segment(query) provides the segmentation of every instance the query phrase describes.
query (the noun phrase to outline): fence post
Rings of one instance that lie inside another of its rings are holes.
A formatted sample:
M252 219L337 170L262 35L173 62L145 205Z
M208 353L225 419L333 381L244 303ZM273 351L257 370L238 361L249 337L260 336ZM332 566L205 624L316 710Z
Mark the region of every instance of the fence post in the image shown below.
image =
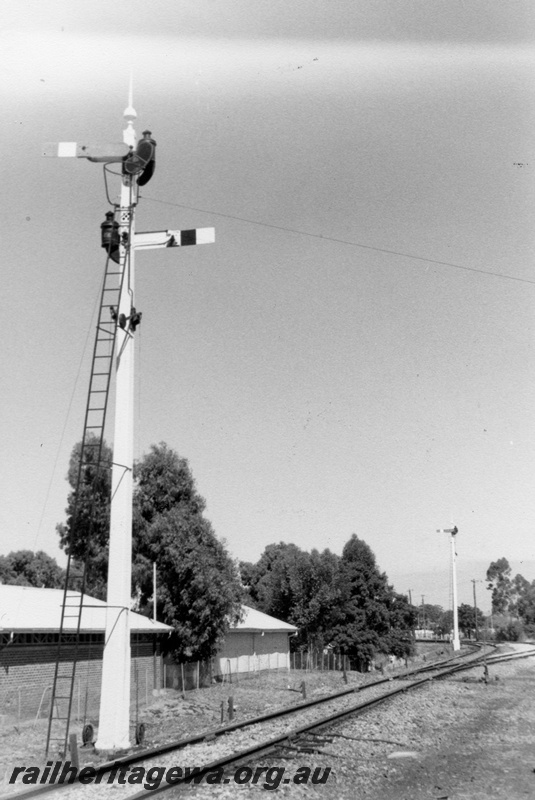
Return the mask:
M185 690L184 671L184 665L182 661L180 665L181 669L181 674L182 692L182 696L184 700L185 698Z
M69 747L72 764L78 771L79 768L79 755L76 734L73 733L69 735Z

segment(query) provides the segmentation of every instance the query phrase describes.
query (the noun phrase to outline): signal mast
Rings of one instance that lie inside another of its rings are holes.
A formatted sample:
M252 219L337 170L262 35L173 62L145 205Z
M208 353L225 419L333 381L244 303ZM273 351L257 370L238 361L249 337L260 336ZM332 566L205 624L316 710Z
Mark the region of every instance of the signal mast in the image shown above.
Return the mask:
M83 158L106 165L121 163L121 183L119 201L106 215L106 220L102 225L102 245L108 254L105 282L109 273L116 277L115 291L118 304L107 307L112 321L102 322L105 286L96 337L94 364L95 358L110 359L110 374L112 367L112 353L115 348L115 406L106 625L97 745L98 750L116 750L130 746L130 625L132 550L133 440L134 420L134 333L141 320L141 313L136 310L134 260L135 251L167 247L177 247L215 242L214 228L135 233L135 212L138 200L138 188L148 182L154 173L156 144L149 130L138 143L134 126L137 115L133 107L132 86L130 81L128 105L124 112L126 123L122 144L84 144L68 142L45 146L44 155ZM110 355L98 356L97 344L104 325L113 326L112 349ZM70 699L66 713L65 742L68 737L75 667L74 663L70 679ZM103 411L92 407L88 399L84 440L90 426L87 421L92 411ZM79 601L78 633L80 628L83 599L83 591ZM66 586L62 614L62 627L68 593ZM110 259L117 265L114 272L107 272ZM54 712L56 679L52 698L51 719ZM92 370L91 380L104 373ZM57 700L67 699L58 695Z
M460 650L460 644L458 618L457 595L456 564L456 556L455 537L459 531L456 525L452 528L444 529L437 529L436 533L446 533L450 534L451 560L452 588L453 618L453 632L452 647L454 651Z

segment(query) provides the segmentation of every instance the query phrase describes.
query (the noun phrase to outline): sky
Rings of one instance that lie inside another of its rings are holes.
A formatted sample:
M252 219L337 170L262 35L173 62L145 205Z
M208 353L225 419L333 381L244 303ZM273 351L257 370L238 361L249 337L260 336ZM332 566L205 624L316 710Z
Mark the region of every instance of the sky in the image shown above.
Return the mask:
M2 204L3 387L0 398L0 552L43 549L63 562L54 526L64 520L69 453L82 434L97 300L105 262L99 228L108 209L101 166L83 160L42 158L42 143L58 141L121 142L130 71L133 75L137 134L149 127L158 144L155 176L142 190L136 217L137 231L214 226L215 245L140 253L136 259L136 305L144 317L136 335L135 458L162 440L188 459L214 528L236 559L256 561L267 544L280 541L340 553L353 532L368 543L396 589L447 606L450 601L448 536L435 531L456 523L460 601L472 602L472 579L483 580L488 563L504 556L530 580L535 578L534 241L534 8L531 0L434 0L305 0L264 4L238 0L162 0L139 2L4 0L0 52L3 153Z

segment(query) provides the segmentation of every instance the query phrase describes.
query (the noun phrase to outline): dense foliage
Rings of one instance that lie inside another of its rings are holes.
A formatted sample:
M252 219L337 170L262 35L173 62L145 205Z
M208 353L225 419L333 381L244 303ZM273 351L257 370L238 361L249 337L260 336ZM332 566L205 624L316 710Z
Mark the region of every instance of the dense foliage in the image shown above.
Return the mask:
M213 655L230 621L238 618L241 609L242 591L236 566L228 554L224 545L216 536L210 523L203 515L205 501L197 491L187 460L180 457L165 444L154 445L135 468L133 544L133 581L140 610L152 614L153 602L152 563L156 562L158 575L157 603L158 619L173 626L175 633L165 646L179 659L189 658L204 659Z
M45 588L63 588L65 574L63 569L59 566L54 558L42 551L35 552L28 550L12 551L7 556L0 556L0 583Z
M282 543L267 546L257 564L243 562L240 566L242 580L252 604L264 612L296 625L300 630L292 646L323 647L329 644L365 665L378 653L390 653L401 656L408 655L412 650L415 611L404 596L396 594L388 583L385 575L378 570L373 553L367 544L354 534L345 546L341 558L327 550L321 553L314 549L311 553L303 551L295 545Z
M535 634L535 579L531 583L520 574L511 579L511 568L507 559L503 557L491 563L487 571L488 588L492 590L492 603L493 613L507 616L503 625L499 626L496 634L498 639L507 640L517 640L524 637L532 638Z
M203 659L213 654L230 621L237 618L240 612L242 593L236 566L215 534L209 521L203 516L205 501L197 491L188 462L165 444L154 445L134 468L132 595L137 609L142 613L153 615L153 562L157 569L157 615L159 620L173 626L175 633L167 642L167 649L180 659L190 658ZM100 470L95 482L95 469L91 463L83 469L81 491L76 495L75 490L81 446L77 444L72 453L68 476L72 489L68 501L66 524L57 525L61 546L72 554L78 565L87 557L86 592L104 599L107 575L111 481L109 469ZM111 464L111 451L105 447L106 464ZM96 492L91 499L91 486Z
M486 577L488 582L488 588L492 590L492 605L493 613L498 614L506 613L511 602L512 584L510 577L511 569L507 559L501 557L498 561L491 563L487 571Z
M56 529L60 539L60 547L74 558L72 588L81 588L80 576L83 564L87 563L85 591L89 594L100 599L105 599L106 593L110 510L112 450L105 444L103 445L100 464L95 463L97 448L87 447L85 451L86 464L82 467L80 484L77 493L76 490L82 444L78 442L73 449L70 459L67 479L71 487L66 510L67 522L56 525ZM96 441L91 435L87 442Z

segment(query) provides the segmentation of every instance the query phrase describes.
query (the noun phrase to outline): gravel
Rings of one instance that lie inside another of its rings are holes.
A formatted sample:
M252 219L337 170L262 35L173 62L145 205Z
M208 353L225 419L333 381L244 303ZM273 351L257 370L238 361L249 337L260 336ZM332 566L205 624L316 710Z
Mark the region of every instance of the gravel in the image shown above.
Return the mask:
M300 768L331 770L325 784L312 785L280 784L276 791L292 798L318 793L341 800L372 797L376 800L435 798L506 798L527 797L526 786L535 797L535 755L531 756L535 739L531 732L535 717L534 703L529 703L535 683L535 658L527 661L491 666L491 681L487 687L481 680L482 667L447 680L435 681L409 695L401 695L384 707L367 712L364 716L337 724L331 732L307 738L307 746L319 752L301 752L291 748L282 750L278 756L249 765L253 769L271 769L276 784L276 767L285 767L290 778ZM309 698L345 688L340 673L280 673L244 681L236 685L221 685L202 691L187 693L185 699L175 692L159 697L143 715L148 734L144 747L220 726L221 706L232 692L239 720L303 700L298 688L304 677ZM145 763L144 766L198 766L297 726L307 719L363 700L358 693L288 718L247 728ZM15 731L14 742L19 736L17 757L11 751L2 790L13 791L5 782L14 765L42 763L42 744L38 730ZM179 793L207 797L233 798L238 791L267 791L264 776L256 783L203 785L181 788ZM68 800L91 800L107 791L120 791L123 797L140 791L141 785L87 785L63 792ZM368 678L351 672L348 685L361 686ZM83 756L85 763L98 763L98 756L86 751ZM367 690L365 697L393 688L388 685ZM31 758L38 744L41 756ZM529 769L522 760L529 751ZM167 797L178 795L178 790L171 790ZM499 786L501 793L491 794Z

